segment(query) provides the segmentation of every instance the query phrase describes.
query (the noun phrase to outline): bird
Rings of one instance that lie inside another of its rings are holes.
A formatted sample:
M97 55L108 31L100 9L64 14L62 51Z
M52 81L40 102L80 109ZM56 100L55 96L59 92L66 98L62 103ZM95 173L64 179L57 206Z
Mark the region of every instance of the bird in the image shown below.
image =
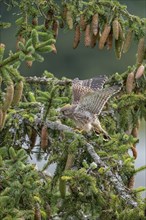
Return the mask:
M105 139L109 141L110 137L108 134L102 127L99 120L99 115L100 115L103 108L109 99L109 98L121 90L121 86L117 85L114 85L110 87L104 88L103 87L108 78L106 75L102 75L97 77L89 79L83 80L76 78L72 81L72 102L71 106L70 104L63 106L60 110L60 111L63 115L64 116L71 119L75 122L77 128L88 133L92 130L98 135L102 133Z

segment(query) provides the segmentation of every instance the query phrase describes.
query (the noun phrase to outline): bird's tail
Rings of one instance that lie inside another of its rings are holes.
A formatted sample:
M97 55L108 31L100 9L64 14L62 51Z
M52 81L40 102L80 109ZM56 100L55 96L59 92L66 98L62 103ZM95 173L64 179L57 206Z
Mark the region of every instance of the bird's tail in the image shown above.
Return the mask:
M93 127L96 134L98 136L101 134L103 134L103 137L105 141L107 141L111 139L111 138L108 134L101 126L99 123L95 123L94 125L93 123Z
M111 139L111 138L108 134L102 127L98 118L96 117L92 124L94 130L97 136L99 136L99 134L103 134L103 137L105 141L107 141Z

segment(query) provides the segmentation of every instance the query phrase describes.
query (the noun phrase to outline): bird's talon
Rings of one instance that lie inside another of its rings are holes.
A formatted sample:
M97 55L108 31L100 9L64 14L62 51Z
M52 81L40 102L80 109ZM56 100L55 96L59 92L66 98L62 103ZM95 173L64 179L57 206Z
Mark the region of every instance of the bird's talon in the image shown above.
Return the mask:
M74 129L74 131L80 133L80 134L84 132L83 128L82 130L78 129Z

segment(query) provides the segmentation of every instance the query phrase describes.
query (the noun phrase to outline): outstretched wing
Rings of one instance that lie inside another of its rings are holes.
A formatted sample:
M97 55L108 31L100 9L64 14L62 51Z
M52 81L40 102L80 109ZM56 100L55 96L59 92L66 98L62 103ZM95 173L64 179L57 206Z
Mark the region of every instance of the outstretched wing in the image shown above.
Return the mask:
M77 104L80 100L80 98L86 94L88 94L88 93L93 91L91 88L83 86L76 84L77 85L73 86L73 91L72 100L73 104Z
M102 89L104 84L107 80L108 79L107 76L103 75L104 76L98 76L98 77L85 80L80 80L77 78L72 81L73 98L71 99L73 99L73 103L75 104L79 102L80 98L86 94L93 91L100 90Z
M108 88L102 89L104 90L99 90L95 92L94 91L90 92L82 97L78 105L78 109L76 110L82 110L91 112L91 113L99 115L101 112L104 106L110 97L119 91L120 91L121 87L119 85L115 85L113 86Z

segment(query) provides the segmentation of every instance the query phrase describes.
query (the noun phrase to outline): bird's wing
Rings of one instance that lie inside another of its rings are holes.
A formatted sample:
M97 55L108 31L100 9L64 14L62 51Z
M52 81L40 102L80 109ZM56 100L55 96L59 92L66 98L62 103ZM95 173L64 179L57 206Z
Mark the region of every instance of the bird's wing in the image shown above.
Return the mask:
M86 87L88 87L94 90L94 91L99 90L103 88L103 86L108 79L109 78L105 75L100 75L100 76L93 78L85 80L82 80L82 85Z
M73 87L73 91L72 100L73 104L77 104L80 100L82 96L83 97L85 94L89 94L88 93L93 91L91 88L79 85L80 84L75 84Z
M119 91L120 91L121 87L118 85L114 85L114 86L100 90L93 92L95 91L90 92L82 97L78 105L78 110L82 110L91 112L91 113L99 115L101 112L104 106L110 97Z
M108 79L107 76L103 75L104 76L98 76L98 77L85 80L80 80L77 78L72 81L72 85L73 95L72 99L74 104L78 103L81 97L85 95L90 92L98 90L101 90L102 89L104 84L107 80Z

